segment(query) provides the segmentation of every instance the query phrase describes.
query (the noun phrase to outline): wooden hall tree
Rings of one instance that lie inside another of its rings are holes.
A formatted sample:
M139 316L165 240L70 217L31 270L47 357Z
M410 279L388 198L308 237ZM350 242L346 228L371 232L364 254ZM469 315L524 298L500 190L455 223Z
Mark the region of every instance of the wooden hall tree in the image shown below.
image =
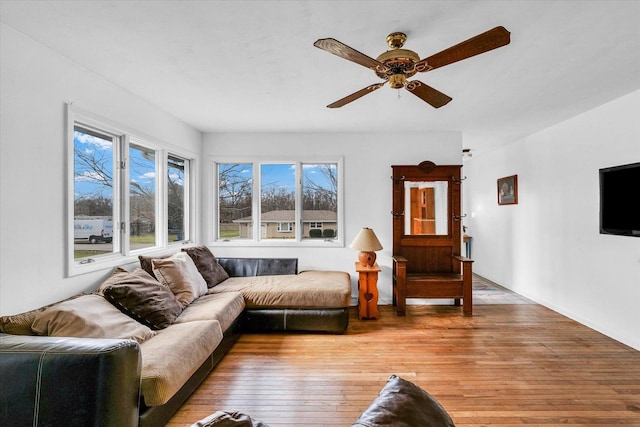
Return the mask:
M436 165L432 162L425 161L417 165L392 165L393 206L393 303L399 316L406 315L406 298L426 298L453 299L456 306L462 301L464 315L471 315L473 310L472 299L472 260L461 256L461 165Z

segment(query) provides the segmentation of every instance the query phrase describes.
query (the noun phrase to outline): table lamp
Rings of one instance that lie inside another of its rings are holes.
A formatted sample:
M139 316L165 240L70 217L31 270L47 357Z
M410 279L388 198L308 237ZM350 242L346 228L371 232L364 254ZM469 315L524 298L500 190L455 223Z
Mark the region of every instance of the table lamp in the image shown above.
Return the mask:
M359 250L358 259L363 267L371 267L375 264L376 258L375 250L376 251L383 249L383 248L377 237L372 229L364 226L350 245L350 248Z

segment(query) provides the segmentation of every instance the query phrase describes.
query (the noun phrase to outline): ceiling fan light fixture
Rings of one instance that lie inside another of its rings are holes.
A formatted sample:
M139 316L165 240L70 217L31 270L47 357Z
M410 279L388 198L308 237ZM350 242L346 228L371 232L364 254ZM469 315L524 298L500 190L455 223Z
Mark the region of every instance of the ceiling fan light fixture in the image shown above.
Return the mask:
M378 56L377 60L385 66L385 69L381 70L375 70L375 72L380 78L385 79L389 78L393 75L398 74L402 74L406 77L412 77L417 72L415 65L419 60L418 54L412 51L404 49L397 49L388 51Z
M389 83L390 87L394 89L398 89L403 88L406 84L406 75L404 74L394 74L389 77Z

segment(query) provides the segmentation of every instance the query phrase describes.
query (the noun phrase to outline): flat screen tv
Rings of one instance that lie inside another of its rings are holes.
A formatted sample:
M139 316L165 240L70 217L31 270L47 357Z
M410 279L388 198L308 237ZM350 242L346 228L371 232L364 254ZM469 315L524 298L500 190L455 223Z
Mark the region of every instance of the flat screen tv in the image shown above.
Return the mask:
M599 169L600 193L600 233L640 237L640 162L613 167Z

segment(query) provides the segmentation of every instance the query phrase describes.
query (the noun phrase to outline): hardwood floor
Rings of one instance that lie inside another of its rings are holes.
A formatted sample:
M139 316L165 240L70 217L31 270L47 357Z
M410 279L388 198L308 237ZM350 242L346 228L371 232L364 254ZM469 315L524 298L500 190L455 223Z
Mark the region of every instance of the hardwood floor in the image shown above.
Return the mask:
M396 317L391 306L379 306L380 320L359 321L354 308L348 330L345 335L303 334L244 334L216 368L167 425L171 427L186 426L218 410L240 410L274 427L283 426L350 426L377 395L389 376L395 374L413 382L434 395L449 412L457 426L547 426L564 424L598 426L625 425L640 426L640 353L537 304L477 304L472 317L461 316L461 308L435 305L408 306L407 317Z

